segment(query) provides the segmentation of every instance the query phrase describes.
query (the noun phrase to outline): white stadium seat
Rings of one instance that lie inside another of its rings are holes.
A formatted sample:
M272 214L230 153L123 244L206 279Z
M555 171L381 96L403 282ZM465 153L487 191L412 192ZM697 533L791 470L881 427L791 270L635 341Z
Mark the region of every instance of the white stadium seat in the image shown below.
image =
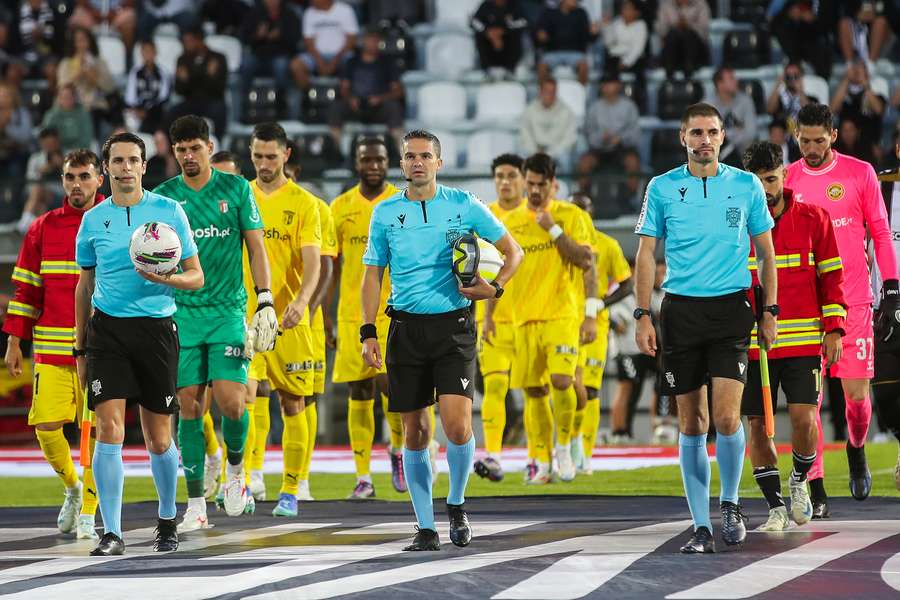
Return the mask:
M493 122L501 121L507 122L520 120L526 108L527 94L524 86L517 82L499 82L481 85L478 89L476 103L476 121Z
M558 80L557 91L558 98L564 102L574 113L579 124L583 121L586 111L586 104L587 92L585 86L576 80L568 79Z
M871 83L870 83L872 91L877 95L887 100L891 100L890 86L887 80L884 77L876 76L871 78Z
M500 154L516 152L517 146L516 134L498 130L481 130L470 136L467 142L467 162L466 167L471 171L477 171L482 170L488 173L493 159Z
M433 82L420 86L418 94L418 120L428 124L439 123L445 123L449 124L464 119L466 115L466 92L462 86L453 82Z
M183 52L183 48L179 39L173 37L156 35L153 40L157 51L157 57L156 61L159 66L173 77L175 74L177 61ZM142 62L140 51L140 44L136 44L133 53L133 58L134 64L140 65Z
M468 29L471 17L476 11L481 3L481 0L443 0L435 2L436 13L435 24L441 26L454 27Z
M146 155L146 159L149 160L157 154L157 149L156 144L152 135L148 133L142 132L135 132L136 135L141 138L145 145Z
M97 37L98 50L100 55L105 61L109 69L111 75L115 78L123 77L126 73L126 50L124 44L119 37L111 35L102 35Z
M242 62L242 46L240 40L232 36L224 35L211 35L205 38L206 43L209 48L225 55L230 73L238 72Z
M460 188L473 194L486 204L493 203L496 199L496 189L492 178L481 178L477 179L467 180L458 184Z
M442 77L455 78L473 68L475 60L475 49L474 42L471 36L458 34L435 34L428 39L426 45L426 71Z
M814 97L818 102L828 104L830 97L828 82L824 79L815 75L808 74L803 76L803 88L807 96Z
M438 131L436 130L431 132L439 139L441 146L441 156L444 168L449 169L454 169L458 167L459 163L459 151L457 138L454 134L447 131Z

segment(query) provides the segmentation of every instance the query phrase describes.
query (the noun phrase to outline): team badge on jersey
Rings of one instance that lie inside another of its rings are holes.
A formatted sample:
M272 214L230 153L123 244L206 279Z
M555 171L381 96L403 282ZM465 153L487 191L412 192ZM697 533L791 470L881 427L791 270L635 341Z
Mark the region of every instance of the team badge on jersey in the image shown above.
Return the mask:
M844 193L844 188L842 184L837 182L829 185L826 189L826 193L829 199L833 201L838 201L843 197Z
M736 207L726 207L726 222L730 228L736 228L739 226L741 218L741 209Z
M223 214L227 213L229 209L228 204L226 200L220 200L219 203L220 212Z
M283 221L285 226L288 226L292 224L295 213L292 211L283 211Z

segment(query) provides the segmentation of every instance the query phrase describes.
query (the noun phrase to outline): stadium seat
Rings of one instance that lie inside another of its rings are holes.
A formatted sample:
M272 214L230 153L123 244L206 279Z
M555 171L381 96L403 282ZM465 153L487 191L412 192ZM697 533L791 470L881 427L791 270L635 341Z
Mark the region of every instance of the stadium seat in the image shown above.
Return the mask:
M641 86L635 80L622 80L622 94L633 101L638 107L639 113L643 115L647 113L647 93L646 88Z
M496 199L497 195L493 179L489 178L479 178L463 181L458 184L459 188L468 191L473 194L486 204L492 204Z
M481 0L443 0L445 1L435 2L436 15L435 24L441 26L465 29L469 29L469 22L472 16L481 4Z
M45 113L53 104L54 98L50 90L45 88L34 88L22 91L22 95L23 101L31 116L33 124L41 124Z
M455 78L474 67L476 53L473 39L470 35L452 34L436 34L427 39L425 52L426 60L425 66L427 71L435 75L447 78ZM446 2L442 4L453 4L453 2Z
M460 163L459 158L459 150L457 137L453 133L446 131L431 131L436 135L440 141L441 147L441 157L443 161L443 165L445 169L457 169Z
M671 169L680 164L684 163L686 159L684 149L681 145L679 137L679 131L676 129L658 129L652 134L651 149L651 165L655 173L662 173Z
M146 151L146 159L148 160L157 154L157 148L152 134L136 131L135 133L144 143ZM214 147L214 153L220 148Z
M825 79L813 74L807 74L803 76L803 87L807 96L814 98L819 102L828 104L830 98L829 85Z
M730 18L734 21L760 25L766 23L766 10L770 0L731 0Z
M270 121L278 120L278 93L276 88L272 85L252 86L243 100L243 108L241 118L241 122L248 124L255 124Z
M758 115L766 114L766 96L763 85L759 80L753 79L741 79L738 83L739 89L749 96L753 99L754 106Z
M110 35L99 35L97 39L99 53L105 61L109 69L111 75L115 78L123 77L126 73L126 49L123 42L119 37Z
M680 81L666 81L661 84L658 91L658 104L657 111L659 118L665 120L680 119L682 113L687 106L701 101L704 93L703 86L698 82L686 80Z
M242 59L242 46L240 40L232 36L224 35L211 35L205 38L206 44L210 49L221 53L225 55L229 70L229 72L233 73L238 71L241 65Z
M182 44L178 38L167 36L155 35L153 40L157 50L157 64L165 70L170 76L174 76L178 59L183 52ZM140 52L140 44L135 44L133 51L133 64L142 64Z
M381 31L383 39L381 43L381 49L383 54L393 61L394 65L400 73L404 72L415 67L416 61L415 43L407 28L399 25L388 24L381 27Z
M870 86L875 94L887 100L891 100L890 87L888 81L884 78L879 76L871 77Z
M466 92L462 86L453 82L434 82L420 86L418 94L418 120L429 124L438 123L450 124L465 119L466 113Z
M323 132L302 134L295 139L298 154L301 158L301 177L307 178L320 176L325 170L331 168L340 163L341 159L340 149L331 134Z
M337 82L318 82L313 84L303 97L302 108L302 120L304 123L323 124L327 122L328 107L338 98L338 86Z
M21 187L24 182L23 179L13 179L0 182L0 223L8 223L16 221L21 217L23 206L24 196L21 192Z
M736 69L749 69L768 64L772 61L768 35L753 30L749 31L740 30L727 33L724 38L722 52L723 58L722 63Z
M476 99L476 111L475 120L485 122L511 122L520 120L526 108L527 94L524 86L517 82L498 82L481 85L478 89Z
M582 123L586 112L586 105L587 91L584 85L576 80L567 79L565 80L558 80L557 92L559 99L563 101L574 113L578 123Z
M481 130L468 137L466 155L467 153L466 165L467 169L474 172L481 171L488 172L493 159L500 154L516 152L517 148L517 140L515 135L509 132L496 130Z

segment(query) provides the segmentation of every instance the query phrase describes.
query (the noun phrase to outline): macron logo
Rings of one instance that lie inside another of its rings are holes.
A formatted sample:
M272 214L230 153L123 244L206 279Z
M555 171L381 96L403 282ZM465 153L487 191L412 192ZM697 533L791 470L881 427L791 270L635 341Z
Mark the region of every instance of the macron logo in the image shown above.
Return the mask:
M460 381L462 385L463 390L466 390L468 385L470 382L470 380L466 378L460 378Z
M743 374L745 370L746 366L746 365L742 363L738 363L738 366L740 374Z
M171 404L174 398L174 396L170 395L166 395L165 398L166 405L168 408Z

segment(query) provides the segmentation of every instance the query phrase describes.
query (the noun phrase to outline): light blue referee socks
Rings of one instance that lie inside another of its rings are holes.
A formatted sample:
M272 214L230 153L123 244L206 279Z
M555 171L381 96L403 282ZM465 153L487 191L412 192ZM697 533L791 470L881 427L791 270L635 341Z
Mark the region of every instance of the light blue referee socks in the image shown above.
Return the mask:
M681 433L679 440L679 459L685 493L694 524L694 530L706 526L712 532L709 504L710 470L709 459L706 446L707 434L695 435L688 435Z
M720 502L730 502L738 505L739 493L739 486L744 462L745 448L745 436L743 426L739 425L737 431L730 435L725 435L719 432L716 439L716 458L719 468L721 484Z
M430 456L427 447L421 450L411 450L403 447L403 458L404 472L408 490L412 501L419 528L436 531L434 519L432 492L432 476Z
M109 444L97 441L92 463L93 473L99 496L100 509L105 531L113 533L122 539L121 516L124 475L124 470L121 453L123 444Z
M179 459L174 439L166 451L161 454L150 453L150 462L153 479L159 499L158 517L162 519L174 519L176 515L176 493Z
M460 505L464 503L465 499L464 495L475 453L475 440L473 434L465 444L458 445L448 441L446 454L449 467L449 492L447 498L447 505Z

